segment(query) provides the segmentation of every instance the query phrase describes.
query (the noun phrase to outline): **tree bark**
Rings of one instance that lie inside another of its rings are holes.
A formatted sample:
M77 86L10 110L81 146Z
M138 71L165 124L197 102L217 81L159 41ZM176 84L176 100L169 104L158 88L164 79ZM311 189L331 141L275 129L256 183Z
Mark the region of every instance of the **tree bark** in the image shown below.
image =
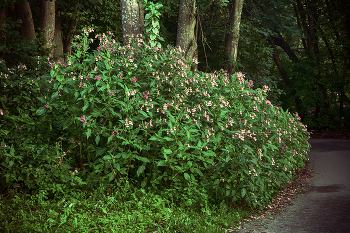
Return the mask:
M55 23L54 40L56 46L57 46L54 50L54 54L52 55L56 58L60 57L63 53L63 47L62 34L61 25L61 21L59 16L60 12L58 12L56 16Z
M196 53L198 57L198 48L195 34L196 18L195 13L196 9L195 4L195 0L180 0L179 9L178 24L177 33L176 46L181 48L184 59L191 62L193 58L197 58ZM190 66L185 69L190 70Z
M129 44L129 36L133 35L135 36L139 34L143 34L144 16L144 11L142 7L142 3L138 3L137 0L120 0L121 6L122 27L123 35L123 44L125 45Z
M297 62L298 62L298 58L290 47L285 41L281 35L282 34L278 33L278 37L279 38L275 37L272 38L274 43L276 46L280 46L284 51L289 56L292 61Z
M68 56L70 56L72 51L72 47L71 46L73 41L73 37L72 36L74 31L76 27L76 23L74 21L70 21L69 25L68 26L68 30L66 38L64 42L63 49L63 51L65 55L64 61L67 61Z
M0 8L0 27L3 28L6 23L6 21L4 20L6 16L6 10L1 10ZM5 32L0 34L0 39L5 47L6 47L6 38L7 40L5 30L2 30ZM0 58L4 56L5 55L4 51L0 51Z
M268 40L270 44L273 49L274 53L273 56L279 71L284 81L286 86L289 86L291 84L289 79L288 76L284 70L278 54L278 52L273 39L269 38Z
M241 19L242 10L244 2L244 0L234 0L233 10L232 8L230 11L230 20L229 18L230 24L229 32L230 33L226 34L225 41L225 48L227 65L227 69L230 76L235 73L235 65L237 58L238 46L239 38L239 34Z
M35 33L34 23L33 20L32 13L30 5L27 1L28 0L24 0L24 3L22 4L16 4L15 8L16 10L16 18L22 20L22 22L20 26L20 32L22 36L23 37L27 40L33 41L34 42L36 38Z
M44 47L47 48L51 47L55 42L54 43L55 25L55 0L52 1L52 2L44 0L41 0L40 8L41 12L40 19L40 27L43 31L44 39L45 37ZM52 58L53 53L49 54Z

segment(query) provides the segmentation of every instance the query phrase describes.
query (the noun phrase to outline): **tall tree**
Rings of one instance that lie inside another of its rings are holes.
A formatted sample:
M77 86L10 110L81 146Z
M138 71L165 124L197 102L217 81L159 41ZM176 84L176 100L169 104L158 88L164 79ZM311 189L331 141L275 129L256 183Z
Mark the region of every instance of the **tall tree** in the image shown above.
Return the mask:
M193 58L199 59L194 55L198 56L197 49L197 42L195 34L196 18L195 14L196 12L196 0L180 0L178 19L176 46L181 46L180 47L183 52L183 57L188 61L192 61Z
M129 38L128 37L132 35L136 36L137 34L141 34L143 33L144 11L142 7L142 3L138 3L137 0L120 0L121 8L122 31L123 33L123 43L124 45L128 44L129 40Z
M50 1L42 0L41 0L40 5L41 12L40 21L40 27L43 32L44 37L45 41L43 47L48 48L54 45L55 25L55 0Z
M245 0L232 0L230 3L229 24L230 25L229 29L229 33L224 36L226 36L225 41L227 68L229 75L232 75L235 71L235 64L237 59L237 55L239 38L240 25L241 21L241 17L244 1Z
M0 8L0 41L3 41L5 48L6 46L6 38L7 40L6 36L5 29L6 20L5 22L6 14L6 10ZM0 56L1 58L4 54L4 52L2 51L0 51Z
M21 19L22 21L21 25L20 26L20 32L23 38L24 37L26 39L34 42L35 40L35 31L33 18L31 9L30 4L26 1L28 0L24 0L24 2L19 4L15 4L17 5L15 6L17 19Z
M62 55L63 53L63 49L64 49L62 37L61 20L60 14L59 10L56 14L55 22L54 37L54 42L56 46L56 47L54 50L53 55L54 57L58 57ZM56 4L56 10L57 8L57 2Z

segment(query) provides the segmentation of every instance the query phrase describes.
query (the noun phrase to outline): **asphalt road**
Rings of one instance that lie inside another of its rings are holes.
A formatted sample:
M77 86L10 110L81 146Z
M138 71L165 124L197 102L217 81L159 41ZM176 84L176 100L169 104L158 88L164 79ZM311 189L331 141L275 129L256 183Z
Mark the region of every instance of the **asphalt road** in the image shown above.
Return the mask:
M303 192L297 194L296 198L292 199L292 205L285 207L285 209L274 215L270 215L264 218L245 223L242 228L235 231L239 233L253 232L272 233L350 233L350 140L326 139L310 139L309 141L312 147L309 156L310 160L309 167L312 171L312 177L308 180Z

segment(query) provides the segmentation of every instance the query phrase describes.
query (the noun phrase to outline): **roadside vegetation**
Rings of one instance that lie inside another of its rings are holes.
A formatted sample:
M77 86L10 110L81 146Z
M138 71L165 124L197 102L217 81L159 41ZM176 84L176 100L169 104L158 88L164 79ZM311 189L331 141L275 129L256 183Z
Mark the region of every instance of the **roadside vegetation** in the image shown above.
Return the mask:
M192 72L189 68L197 62L181 59L181 51L176 48L169 47L165 50L148 46L141 35L131 38L129 45L123 47L114 41L112 34L97 34L90 28L75 39L73 55L69 57L67 62L55 61L42 57L28 67L24 64L11 69L2 62L1 85L4 89L3 101L5 108L1 109L0 182L2 191L0 213L0 227L9 232L101 232L221 232L230 231L246 217L259 217L259 211L276 208L274 200L280 200L281 196L294 191L288 187L305 165L310 146L308 142L309 134L298 116L273 105L268 98L269 87L253 89L253 81L245 80L242 72L230 76L221 70L214 73ZM100 44L95 49L89 46L96 41Z

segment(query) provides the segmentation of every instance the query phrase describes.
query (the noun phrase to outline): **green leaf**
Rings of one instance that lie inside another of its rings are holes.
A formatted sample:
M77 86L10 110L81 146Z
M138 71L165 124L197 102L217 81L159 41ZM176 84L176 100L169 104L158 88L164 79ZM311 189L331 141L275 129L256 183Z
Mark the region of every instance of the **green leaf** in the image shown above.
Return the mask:
M85 104L82 109L83 112L88 108L89 104L88 100L87 102L86 100Z
M186 128L186 133L188 141L190 138L190 133Z
M100 156L101 155L107 151L107 148L103 147L97 147L96 150L96 156Z
M162 160L158 162L157 166L164 166L165 165L167 161L166 160Z
M209 157L212 156L216 156L215 152L214 152L210 150L206 151L202 151L203 154Z
M265 145L262 145L263 150L263 152L264 150L263 155L266 156L267 149Z
M87 139L90 137L91 133L91 129L89 128L88 128L86 133Z
M137 177L139 177L141 173L145 170L145 166L143 165L142 165L138 168L137 173Z
M166 111L167 114L171 122L175 123L175 119L171 114L169 111Z
M113 139L113 135L112 135L108 137L108 142L106 143L108 143Z
M158 136L161 137L162 135L162 133L163 129L161 127L158 132Z
M150 140L155 141L159 141L159 138L155 137L157 136L153 136L147 140Z
M197 145L197 149L201 149L202 143L199 139L198 141Z
M144 157L138 157L139 160L145 163L151 162L150 161L148 158Z
M188 173L184 173L184 177L186 180L190 180L190 175Z
M107 160L112 159L110 155L105 155L103 158L103 160Z
M45 107L40 107L36 112L37 115L41 115L45 113L47 110L47 108Z
M241 192L241 196L244 197L246 193L246 189L244 188L242 188Z
M145 111L139 110L137 111L146 117L148 117L147 113L143 112Z
M58 96L58 93L60 92L54 92L51 97L51 99L53 99Z
M236 194L236 190L233 189L231 193L231 196L234 196Z
M166 154L172 154L172 150L170 149L164 149L163 153Z
M243 153L238 153L238 156L241 164L244 164L245 162L245 158Z
M157 28L152 28L152 32L157 35L159 34L159 29Z
M195 168L196 173L203 177L203 173L199 170L201 169Z
M269 145L268 143L268 147L273 148L273 149L278 150L278 148L274 145L270 143Z
M97 146L100 140L100 136L98 134L95 139L96 144Z
M152 13L151 15L151 13L147 13L145 17L145 20L149 20L147 19L151 18ZM146 26L148 25L143 25Z
M110 182L114 179L114 175L113 172L110 173L106 176L109 178L109 182Z
M174 141L174 139L172 139L174 138L164 137L165 140L170 141Z
M230 190L226 190L226 196L230 196L229 195L231 191Z
M120 164L119 163L115 163L113 166L116 170L117 168L117 171L120 171Z
M153 42L154 39L155 41L156 35L152 34L151 33L150 38Z

